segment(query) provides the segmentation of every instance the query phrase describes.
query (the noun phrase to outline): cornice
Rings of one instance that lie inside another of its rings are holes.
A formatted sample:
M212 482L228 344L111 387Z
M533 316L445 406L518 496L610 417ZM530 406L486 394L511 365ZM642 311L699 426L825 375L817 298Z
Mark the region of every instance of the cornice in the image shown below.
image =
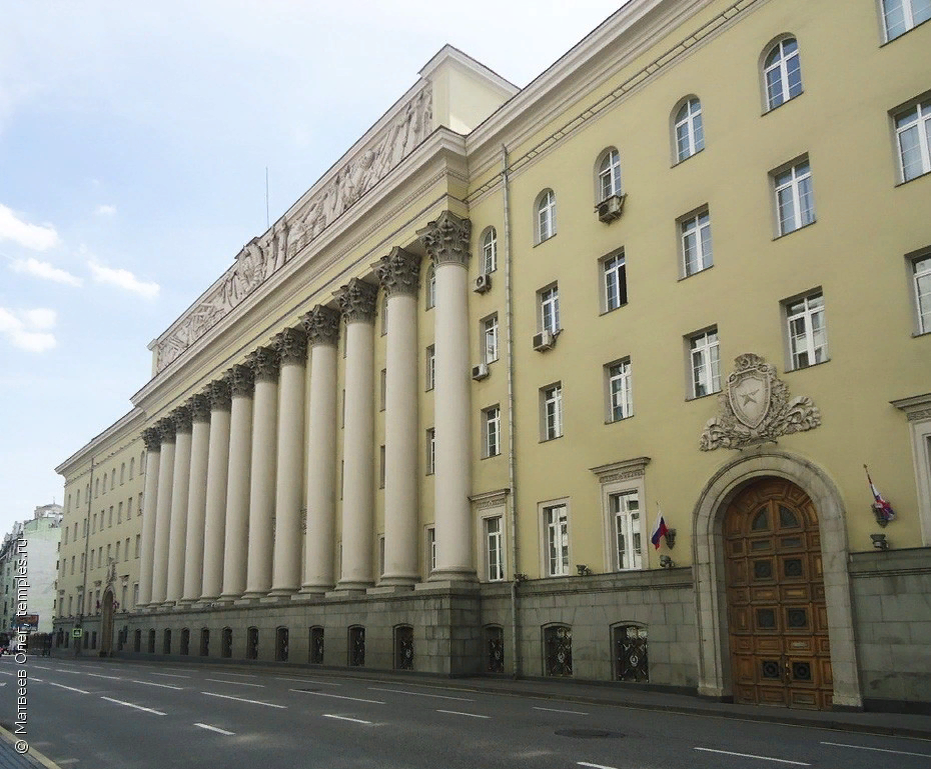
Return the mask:
M141 428L147 418L143 409L136 407L122 417L115 423L99 434L54 469L56 473L63 476L71 473L76 466L84 462L89 462L91 458L98 459L97 455L107 451L106 456L111 456L141 438ZM113 448L116 443L125 437L129 432L133 436L123 444Z
M588 469L597 476L601 484L611 483L620 480L626 480L644 477L646 467L650 462L652 458L643 456L630 459L617 461Z
M907 420L910 422L931 419L931 393L928 393L920 395L912 396L901 399L890 401L890 404L906 414Z

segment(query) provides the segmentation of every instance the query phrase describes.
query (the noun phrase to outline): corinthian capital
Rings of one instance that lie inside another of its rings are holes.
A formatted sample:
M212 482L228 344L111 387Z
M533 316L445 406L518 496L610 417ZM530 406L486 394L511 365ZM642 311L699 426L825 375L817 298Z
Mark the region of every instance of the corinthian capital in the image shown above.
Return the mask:
M253 370L256 381L274 381L278 376L280 364L280 359L276 350L271 347L259 347L247 356L246 364Z
M177 433L191 432L192 428L192 412L189 405L183 405L178 407L169 414L172 420Z
M373 323L375 317L377 286L367 283L360 279L353 278L335 294L340 306L341 312L345 316L347 323L358 321Z
M208 400L204 395L196 394L189 399L186 405L190 408L193 422L209 422L210 418L210 404Z
M293 364L304 364L307 356L307 338L305 332L299 328L287 328L274 337L273 345L280 357L281 365Z
M176 437L176 430L175 425L171 417L165 417L157 422L155 428L159 434L161 444L170 443L175 443Z
M329 345L334 346L338 343L340 328L340 316L339 311L322 305L317 305L303 317L301 323L306 333L310 346L319 345Z
M443 211L436 221L429 223L427 227L420 230L417 233L433 263L438 266L449 263L467 267L470 259L469 244L471 229L471 221L457 216L448 211Z
M248 365L240 364L236 364L226 371L224 379L229 385L232 396L246 396L251 397L254 392L254 372Z
M419 289L420 267L421 261L420 257L396 246L390 253L379 260L374 267L381 284L388 296L405 294L416 296Z
M214 380L207 385L201 393L207 400L211 409L229 411L231 408L231 392L229 383L226 378L218 380Z
M147 451L159 451L161 443L161 436L157 426L153 426L142 431L142 437Z

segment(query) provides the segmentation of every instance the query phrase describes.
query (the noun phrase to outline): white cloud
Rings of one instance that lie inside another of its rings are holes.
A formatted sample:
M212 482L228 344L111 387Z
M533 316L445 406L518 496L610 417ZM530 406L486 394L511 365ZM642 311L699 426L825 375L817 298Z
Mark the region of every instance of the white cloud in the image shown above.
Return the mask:
M57 343L54 335L48 331L56 322L56 314L54 310L43 308L17 312L0 307L0 334L8 340L13 346L32 352L42 352L54 348Z
M105 267L91 260L88 264L95 281L110 284L135 293L149 299L154 299L158 295L160 288L157 283L141 281L128 270L117 268L117 269Z
M115 206L107 204L103 204L98 206L95 211L95 214L99 216L114 216L117 210Z
M7 206L0 204L0 240L11 240L22 246L32 250L43 251L55 246L60 242L57 232L51 225L34 225L23 221Z
M27 259L14 259L10 267L16 272L25 273L43 279L80 287L83 283L82 279L50 264L31 257Z

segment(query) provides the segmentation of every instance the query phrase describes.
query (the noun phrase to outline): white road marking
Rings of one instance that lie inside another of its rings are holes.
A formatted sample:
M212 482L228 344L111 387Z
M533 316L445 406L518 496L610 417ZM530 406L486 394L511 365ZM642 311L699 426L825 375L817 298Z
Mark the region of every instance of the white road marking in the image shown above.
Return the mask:
M695 747L694 750L735 756L752 758L793 765L804 766L812 766L808 763L788 760L750 754L711 749L698 747Z
M195 723L194 725L203 729L219 733L224 735L231 736L236 734L233 732L209 725L201 723Z
M927 754L901 751L871 747L857 745L827 742L822 741L821 744L826 745L851 748L864 750L868 750L882 752L931 758L931 754Z
M187 675L181 675L165 673L152 673L151 675L163 676L164 677L187 678L191 677Z
M13 672L4 671L0 671L0 674L11 676L15 676L15 673Z
M383 701L381 701L344 696L319 692L312 692L296 689L289 689L289 691L305 694L309 694L317 696L321 696L361 702L375 704L387 704Z
M68 690L84 694L88 694L88 691L75 688L53 682L49 682L50 685L54 686Z
M227 684L242 685L254 687L260 687L264 688L265 685L246 682L232 681L225 680L219 679L215 679L207 678L206 681L225 683Z
M129 679L129 681L135 683L145 685L153 686L161 688L168 688L174 690L182 690L185 688L177 686L162 684L155 682L151 682L143 681L139 680Z
M87 675L89 676L107 679L118 680L122 680L121 677L104 675L100 674L88 673Z
M455 697L451 696L407 691L375 687L368 687L369 690L390 692L410 695L461 701L473 702L476 700L469 698Z
M39 669L52 670L52 668L47 666L43 666L35 664L34 663L32 667L38 668Z
M100 697L102 699L136 709L142 711L162 716L167 715L164 712L148 708L124 701L103 696Z
M77 670L59 669L61 668L57 669L53 669L57 672L73 674L84 674L84 671Z
M442 710L437 710L437 712L449 714L461 715L466 716L478 718L488 719L491 717L487 715L481 715L477 714L454 711Z
M323 717L347 721L364 724L371 724L374 722L364 720L341 716L328 714L323 714Z
M29 680L37 682L45 682L45 679L43 679L36 677L31 677ZM1 683L0 684L1 685L5 685L5 682Z
M201 694L221 698L245 702L252 704L256 704L281 709L287 709L287 706L271 703L232 696L209 692L202 691Z
M539 707L534 706L533 709L538 710L552 712L571 714L582 715L588 715L588 712L583 712L570 710L556 709L551 708Z
M58 766L68 765L72 764L79 763L79 759L73 758L68 758L66 759L60 759L55 762Z
M582 762L577 762L577 766L589 767L593 769L617 769L614 767L612 767L590 763Z
M242 677L256 677L256 675L254 674L245 674L229 672L226 672L222 674L233 676Z
M276 680L305 683L309 684L331 686L340 686L343 685L339 683L319 681L307 679L302 679L282 677L276 677Z

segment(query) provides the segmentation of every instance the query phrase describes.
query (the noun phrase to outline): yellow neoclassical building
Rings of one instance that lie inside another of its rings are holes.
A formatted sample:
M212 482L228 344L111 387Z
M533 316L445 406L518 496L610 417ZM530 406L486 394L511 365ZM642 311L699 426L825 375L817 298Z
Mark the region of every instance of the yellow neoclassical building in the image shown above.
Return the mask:
M194 656L461 674L575 677L759 703L809 708L930 707L931 588L931 41L927 5L917 0L632 0L522 90L449 45L426 64L414 86L152 343L152 379L132 397L133 411L61 465L66 497L58 642L81 623L85 648L158 658ZM112 473L136 458L123 497L135 506L113 560L94 472ZM83 547L88 571L70 568ZM873 497L863 465L884 497Z

